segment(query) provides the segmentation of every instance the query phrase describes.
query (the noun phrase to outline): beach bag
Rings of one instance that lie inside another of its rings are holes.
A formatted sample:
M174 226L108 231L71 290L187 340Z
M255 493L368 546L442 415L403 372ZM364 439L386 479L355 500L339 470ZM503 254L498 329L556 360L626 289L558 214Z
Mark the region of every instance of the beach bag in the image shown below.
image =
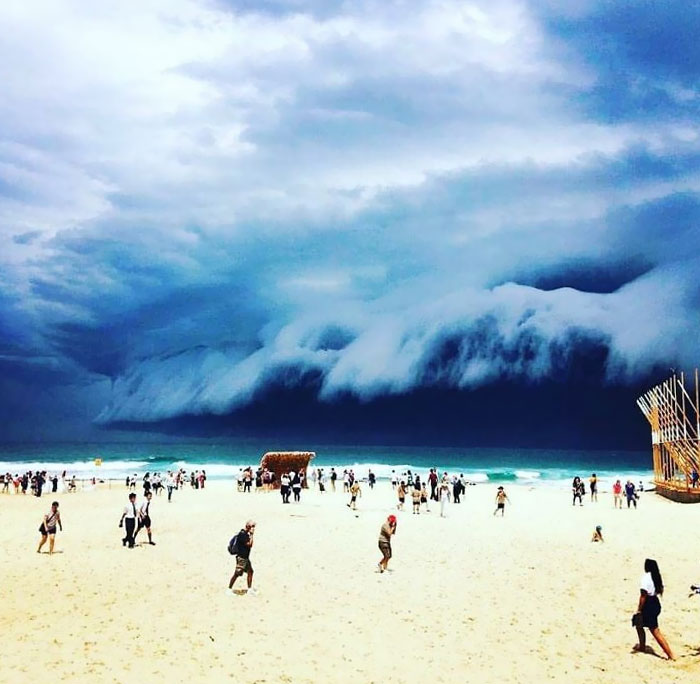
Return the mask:
M228 550L229 554L234 555L238 555L238 551L239 533L233 536L229 542L228 546Z

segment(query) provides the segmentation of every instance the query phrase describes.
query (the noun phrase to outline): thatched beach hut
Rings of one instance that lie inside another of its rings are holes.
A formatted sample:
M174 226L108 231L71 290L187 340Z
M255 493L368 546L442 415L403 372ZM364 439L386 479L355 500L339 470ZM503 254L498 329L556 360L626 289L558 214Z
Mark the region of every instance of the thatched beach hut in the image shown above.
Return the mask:
M268 470L276 474L274 485L275 490L280 487L280 475L291 471L298 472L303 471L306 475L310 461L316 456L314 452L291 451L287 452L268 452L264 454L261 460L260 467ZM302 485L307 488L307 478L305 477Z

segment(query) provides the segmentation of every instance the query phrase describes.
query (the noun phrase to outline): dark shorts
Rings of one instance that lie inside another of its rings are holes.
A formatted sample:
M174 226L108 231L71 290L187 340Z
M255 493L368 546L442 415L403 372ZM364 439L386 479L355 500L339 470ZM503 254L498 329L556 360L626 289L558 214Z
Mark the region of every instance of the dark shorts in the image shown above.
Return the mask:
M39 532L43 535L55 535L56 533L56 527L50 527L47 529L43 523L42 524L39 528Z
M357 502L356 501L357 497L355 496L351 496L350 504L351 503Z
M659 600L656 596L648 596L645 601L642 610L642 625L647 628L652 629L656 629L658 626L658 617L661 611L661 606Z
M242 573L253 573L253 568L249 558L236 557L236 571L240 571Z
M151 521L150 516L145 516L139 523L139 527L151 528Z
M390 543L385 542L381 540L378 544L380 550L383 555L384 559L389 560L392 556L392 551Z
M497 506L498 509L504 509L505 504L503 503L498 503Z

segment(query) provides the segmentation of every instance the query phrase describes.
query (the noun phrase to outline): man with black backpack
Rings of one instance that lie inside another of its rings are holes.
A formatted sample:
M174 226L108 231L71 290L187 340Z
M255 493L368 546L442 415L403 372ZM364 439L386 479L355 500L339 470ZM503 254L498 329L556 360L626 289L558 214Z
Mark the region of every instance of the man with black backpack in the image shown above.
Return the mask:
M230 540L228 548L229 553L236 556L236 568L234 573L230 580L227 594L233 595L233 586L237 578L246 573L247 579L248 593L255 594L255 590L252 587L252 583L254 571L250 559L250 552L253 545L256 523L252 520L248 520L243 528Z

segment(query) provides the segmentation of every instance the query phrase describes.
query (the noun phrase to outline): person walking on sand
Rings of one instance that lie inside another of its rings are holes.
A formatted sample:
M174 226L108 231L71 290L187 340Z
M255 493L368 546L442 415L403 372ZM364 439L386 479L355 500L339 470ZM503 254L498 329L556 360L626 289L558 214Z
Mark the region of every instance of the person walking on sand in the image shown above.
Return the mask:
M333 468L332 466L330 475L331 487L332 491L334 492L336 491L336 487L337 473L334 467Z
M420 504L422 505L424 504L426 508L426 512L430 512L428 497L426 487L424 482L422 485L420 495Z
M412 500L412 510L413 514L420 514L421 492L420 488L417 488L414 486L411 492Z
M589 480L590 492L591 498L591 502L597 502L597 489L598 481L596 473L592 473L592 474Z
M227 594L233 594L233 587L236 580L245 573L247 576L247 589L249 594L254 595L255 591L252 586L254 572L253 567L250 561L250 553L254 543L254 535L256 524L253 520L248 520L236 536L235 543L236 567L234 573L230 579Z
M43 520L39 529L42 536L39 545L36 552L41 554L41 550L48 538L49 542L49 554L53 554L54 550L55 537L56 533L56 525L62 532L62 523L59 511L59 503L55 500L51 505L51 509L48 514L44 516Z
M449 502L450 498L450 487L449 482L446 475L442 480L439 486L440 513L440 517L446 517L446 507Z
M627 501L627 507L629 510L631 502L636 510L637 507L637 497L635 485L629 479L625 486L625 493Z
M122 540L123 547L128 544L128 548L134 548L134 533L138 516L136 505L136 493L130 493L128 498L129 502L125 507L119 523L119 527L125 526L125 536Z
M614 508L617 509L622 509L622 486L620 481L621 480L617 479L613 486Z
M303 474L304 473L300 472L295 474L291 484L294 500L296 502L300 502L300 497L302 486L302 480Z
M152 540L151 521L149 510L152 497L152 492L149 490L146 495L144 500L139 509L138 516L138 523L137 528L134 534L134 543L140 530L146 528L149 545L156 545Z
M403 510L405 501L406 493L405 482L401 481L398 487L398 499L397 510Z
M383 557L378 564L379 572L382 573L387 570L388 563L392 556L391 537L396 533L397 523L396 515L389 515L386 521L382 526L380 530L378 545Z
M658 617L661 611L659 597L663 595L664 587L657 561L650 559L646 559L644 565L644 573L640 580L640 596L637 611L633 617L632 621L637 631L639 643L632 648L636 652L646 653L646 636L643 628L649 629L652 635L663 650L669 660L676 660L669 645L660 630L658 624Z
M497 488L496 500L496 508L493 513L494 517L500 510L502 518L504 516L505 506L506 501L510 502L510 501L502 485Z
M361 488L358 481L356 480L352 482L349 488L349 492L351 496L350 502L346 505L353 510L356 510L356 503L357 497L362 495L361 492Z

